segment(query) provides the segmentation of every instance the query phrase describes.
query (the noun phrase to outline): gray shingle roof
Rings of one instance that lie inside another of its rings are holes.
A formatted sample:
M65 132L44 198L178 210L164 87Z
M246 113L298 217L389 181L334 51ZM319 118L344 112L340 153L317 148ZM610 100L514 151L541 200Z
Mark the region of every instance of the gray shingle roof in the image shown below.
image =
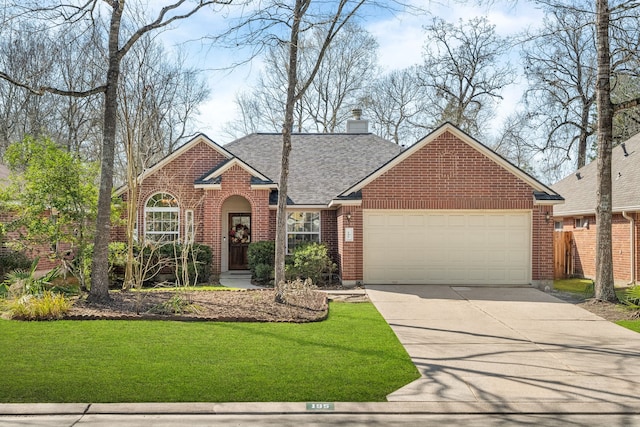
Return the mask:
M613 211L632 210L640 210L640 133L624 142L628 156L624 156L624 151L621 145L614 148L612 152L612 173ZM595 213L596 203L597 171L597 160L592 162L552 186L553 189L565 198L565 204L554 206L554 215L569 215Z
M401 152L401 147L393 143L371 134L293 134L288 185L288 195L295 204L325 205L342 192L367 176ZM226 144L224 148L255 169L277 183L279 179L282 148L282 135L278 133L255 133Z

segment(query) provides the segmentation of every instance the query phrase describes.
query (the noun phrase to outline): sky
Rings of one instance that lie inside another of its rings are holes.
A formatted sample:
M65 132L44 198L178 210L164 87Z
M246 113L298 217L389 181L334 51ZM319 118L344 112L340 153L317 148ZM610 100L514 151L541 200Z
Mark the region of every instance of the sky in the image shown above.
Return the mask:
M208 33L219 17L213 17L205 13L193 16L173 29L162 34L165 43L177 49L187 49L189 60L193 66L204 69L211 92L209 99L201 106L198 121L198 131L205 133L216 142L223 144L231 141L223 132L223 126L237 115L234 100L238 92L249 88L260 71L261 63L257 60L229 71L219 71L239 58L234 52L202 46L201 42L183 43L187 40L193 40L196 35ZM430 22L431 18L423 16L415 16L408 13L398 13L393 16L387 15L369 16L361 24L377 39L379 46L378 51L379 65L386 71L405 68L421 62L423 46L425 37L423 27ZM527 28L534 27L542 21L542 12L527 2L498 2L490 8L476 6L473 1L461 3L447 1L413 0L423 6L428 5L429 10L433 15L454 23L460 19L466 20L479 16L486 16L495 27L498 35L507 36ZM515 109L524 88L522 77L516 83L502 92L503 100L497 109L496 116L491 125L492 132L496 132L505 117ZM517 51L513 49L511 61L517 66L519 58ZM366 119L366 110L363 115Z

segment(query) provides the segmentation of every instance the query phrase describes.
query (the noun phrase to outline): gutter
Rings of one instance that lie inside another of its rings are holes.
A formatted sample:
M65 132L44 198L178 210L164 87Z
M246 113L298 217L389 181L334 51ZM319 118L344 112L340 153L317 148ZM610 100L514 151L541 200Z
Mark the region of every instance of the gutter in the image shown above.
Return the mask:
M633 217L628 215L626 210L622 212L623 219L624 218L629 221L630 225L630 261L631 265L630 266L631 284L636 284L636 262L635 239L635 221Z

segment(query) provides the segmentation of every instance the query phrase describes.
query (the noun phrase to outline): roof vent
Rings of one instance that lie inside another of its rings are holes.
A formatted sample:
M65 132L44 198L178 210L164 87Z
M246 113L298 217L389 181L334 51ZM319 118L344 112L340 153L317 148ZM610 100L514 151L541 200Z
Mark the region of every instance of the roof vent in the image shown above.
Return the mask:
M624 157L628 157L629 156L629 152L628 154L625 143L621 143L622 148L624 153Z
M362 114L362 109L356 108L351 111L354 119L347 120L346 129L346 133L368 133L368 120L361 120Z

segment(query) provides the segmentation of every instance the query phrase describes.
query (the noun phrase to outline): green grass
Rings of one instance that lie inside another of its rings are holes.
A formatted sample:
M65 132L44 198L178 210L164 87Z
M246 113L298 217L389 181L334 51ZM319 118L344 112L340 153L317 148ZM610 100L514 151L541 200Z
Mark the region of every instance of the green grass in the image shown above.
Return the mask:
M554 281L554 289L559 291L589 294L593 294L593 281L590 279L583 279L574 278L570 279L563 279Z
M4 356L0 367L0 402L174 402L205 401L214 402L237 401L384 401L387 394L419 377L418 372L390 328L371 303L331 303L329 318L323 322L306 324L228 323L203 322L135 321L79 321L25 322L0 320L0 347Z
M573 279L564 279L554 280L554 289L558 291L583 294L585 297L590 298L594 296L594 284L593 280L589 279L571 278ZM625 299L625 288L616 288L615 292L619 300L622 301Z
M619 321L615 323L633 331L640 333L640 320L622 320L624 321Z

